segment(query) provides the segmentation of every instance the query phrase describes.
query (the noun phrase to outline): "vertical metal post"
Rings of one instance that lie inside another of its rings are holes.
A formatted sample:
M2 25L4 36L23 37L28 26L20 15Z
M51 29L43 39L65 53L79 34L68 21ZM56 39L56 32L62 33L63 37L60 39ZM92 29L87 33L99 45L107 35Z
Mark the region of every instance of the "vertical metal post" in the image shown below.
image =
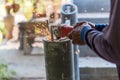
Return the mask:
M80 74L79 61L79 46L78 45L74 45L74 64L75 76L75 80L80 80Z
M67 3L73 3L73 0L67 0Z
M75 23L78 22L77 13L78 13L78 9L77 6L73 4L67 4L62 6L62 8L61 8L61 14L62 14L61 19L62 19L62 23L65 23L66 22L66 18L67 20L70 20L70 25L74 25ZM80 69L79 69L79 54L76 53L79 51L79 46L78 45L73 45L73 48L74 48L74 73L75 73L75 80L80 80ZM69 10L69 12L66 12L66 11L68 8L70 9L70 8L74 8L74 10L73 9ZM73 2L73 0L66 0L70 2L70 1ZM72 6L72 7L71 7ZM70 8L69 7L70 7ZM73 11L72 10L73 10ZM70 12L71 11L71 12Z

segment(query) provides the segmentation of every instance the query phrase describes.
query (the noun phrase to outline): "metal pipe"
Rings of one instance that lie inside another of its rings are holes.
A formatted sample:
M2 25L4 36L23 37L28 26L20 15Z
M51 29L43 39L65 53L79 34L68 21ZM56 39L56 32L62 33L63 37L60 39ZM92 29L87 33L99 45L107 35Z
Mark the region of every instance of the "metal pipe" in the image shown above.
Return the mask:
M74 80L74 57L72 45L71 41L68 39L64 39L66 40L54 41L56 40L52 41L43 40L44 47L45 59L46 75L46 79L49 80Z
M74 45L74 64L75 76L75 80L80 80L80 74L79 61L79 54L80 50L79 52L79 46L78 45Z
M70 25L74 25L77 21L78 23L77 12L78 14L78 9L76 5L72 4L66 4L62 6L61 11L62 17L61 15L62 22L63 24L67 22L67 23L70 22ZM79 51L79 46L77 45L73 45L74 47L74 66L75 76L75 80L80 80L80 74L79 70L80 72L79 63L79 59L78 61L79 57L79 54L76 54L77 51ZM69 1L71 0L67 0ZM71 21L68 21L69 20Z

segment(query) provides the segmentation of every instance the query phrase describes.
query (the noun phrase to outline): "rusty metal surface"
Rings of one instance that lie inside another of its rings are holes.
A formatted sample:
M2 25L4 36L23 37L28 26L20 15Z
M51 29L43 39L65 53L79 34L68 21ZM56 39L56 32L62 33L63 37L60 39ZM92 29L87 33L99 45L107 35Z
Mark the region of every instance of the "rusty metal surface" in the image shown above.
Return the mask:
M74 62L73 57L72 46L70 40L60 41L57 42L53 41L44 41L46 40L43 41L44 45L45 59L46 66L46 70L47 80L72 80L74 79L73 66L74 65L73 62L74 64L73 60Z

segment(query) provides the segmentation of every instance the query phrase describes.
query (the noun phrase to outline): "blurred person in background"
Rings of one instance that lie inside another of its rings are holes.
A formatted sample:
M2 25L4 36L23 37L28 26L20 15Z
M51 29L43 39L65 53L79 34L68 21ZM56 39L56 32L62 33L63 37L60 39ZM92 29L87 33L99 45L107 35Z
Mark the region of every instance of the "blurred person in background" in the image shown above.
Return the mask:
M7 41L13 38L13 32L12 34L14 26L15 22L15 16L12 14L18 12L20 6L14 2L12 3L11 3L7 0L5 0L5 4L6 16L4 18L4 23L6 31L5 38L2 43L2 44L6 44Z
M5 41L6 41L13 38L12 33L12 32L14 25L14 17L11 12L11 11L13 8L11 3L7 2L5 3L6 15L4 18L4 22L6 30Z

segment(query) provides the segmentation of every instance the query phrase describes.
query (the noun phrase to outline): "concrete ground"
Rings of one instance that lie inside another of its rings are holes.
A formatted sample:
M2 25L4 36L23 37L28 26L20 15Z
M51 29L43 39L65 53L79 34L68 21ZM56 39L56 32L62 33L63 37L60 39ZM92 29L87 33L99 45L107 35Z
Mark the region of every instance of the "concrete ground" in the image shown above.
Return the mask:
M28 79L33 80L45 80L45 72L44 57L42 52L41 54L41 50L38 55L29 55L25 56L23 53L23 51L18 50L19 46L19 41L16 41L13 40L9 41L5 44L4 45L0 45L0 61L1 63L5 63L9 65L9 69L15 70L17 73L15 76L12 77L18 78L22 80L25 78L25 80L28 78ZM38 49L37 51L39 51Z

